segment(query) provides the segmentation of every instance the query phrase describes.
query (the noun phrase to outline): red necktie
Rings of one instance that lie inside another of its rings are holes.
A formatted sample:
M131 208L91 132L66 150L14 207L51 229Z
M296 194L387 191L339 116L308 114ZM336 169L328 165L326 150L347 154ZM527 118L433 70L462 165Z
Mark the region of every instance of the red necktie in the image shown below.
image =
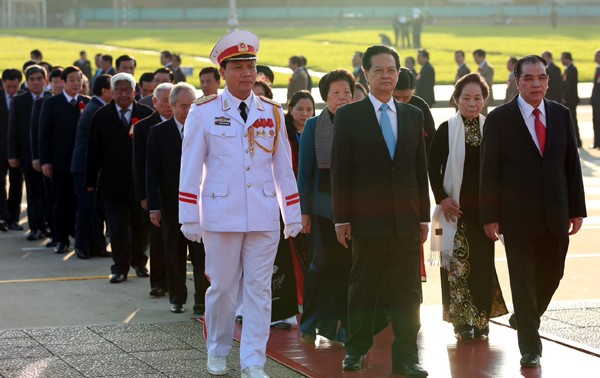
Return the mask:
M537 108L536 108L532 111L535 116L535 128L536 134L540 148L541 153L542 157L544 155L546 140L546 129L543 124L540 117L541 111Z

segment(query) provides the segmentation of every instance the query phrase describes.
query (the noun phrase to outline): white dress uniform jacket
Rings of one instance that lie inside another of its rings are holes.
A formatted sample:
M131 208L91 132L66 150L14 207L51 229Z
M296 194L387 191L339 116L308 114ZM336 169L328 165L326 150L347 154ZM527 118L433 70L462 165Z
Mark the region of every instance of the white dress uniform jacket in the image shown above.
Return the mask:
M205 99L192 107L185 123L180 177L179 210L180 223L200 223L203 231L222 232L276 231L280 229L279 215L280 209L285 224L301 223L298 189L292 169L290 145L288 139L281 107L267 99L257 97L252 93L246 102L249 107L247 122L243 121L237 106L241 100L235 99L226 89L221 95ZM279 113L280 127L278 131L275 112Z

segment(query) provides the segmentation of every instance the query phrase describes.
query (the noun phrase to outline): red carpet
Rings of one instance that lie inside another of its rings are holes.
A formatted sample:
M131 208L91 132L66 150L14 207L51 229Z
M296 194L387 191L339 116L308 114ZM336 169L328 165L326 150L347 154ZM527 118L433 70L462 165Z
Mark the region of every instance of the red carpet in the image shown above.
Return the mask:
M586 377L597 376L600 369L600 360L598 356L567 345L543 339L544 353L540 367L531 369L522 369L519 364L520 355L515 331L503 325L490 324L490 334L489 339L458 343L454 337L451 325L441 321L440 308L422 308L422 325L419 341L421 365L429 372L429 377L453 377L464 378L487 377ZM346 351L342 346L329 344L306 344L299 341L299 329L295 327L291 330L282 330L272 329L267 349L267 353L269 357L309 377L322 378L347 377L357 378L368 377L392 377L390 350L392 335L390 327L376 336L374 345L368 354L363 369L356 372L345 372L341 370L341 363ZM239 341L242 326L236 324L235 339Z

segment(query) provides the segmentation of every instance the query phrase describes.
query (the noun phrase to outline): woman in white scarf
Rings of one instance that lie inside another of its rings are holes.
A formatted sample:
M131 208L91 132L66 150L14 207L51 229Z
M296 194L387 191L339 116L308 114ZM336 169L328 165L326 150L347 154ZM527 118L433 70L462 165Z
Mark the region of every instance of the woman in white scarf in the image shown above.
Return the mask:
M458 340L468 340L478 337L487 337L489 330L489 318L506 314L507 311L498 282L494 264L494 243L486 237L483 228L479 223L479 156L484 118L480 113L489 94L489 89L483 77L477 73L471 73L458 80L452 97L460 110L438 128L431 144L429 158L429 177L437 204L432 218L431 239L432 261L441 263L442 295L444 310L444 320L452 323Z

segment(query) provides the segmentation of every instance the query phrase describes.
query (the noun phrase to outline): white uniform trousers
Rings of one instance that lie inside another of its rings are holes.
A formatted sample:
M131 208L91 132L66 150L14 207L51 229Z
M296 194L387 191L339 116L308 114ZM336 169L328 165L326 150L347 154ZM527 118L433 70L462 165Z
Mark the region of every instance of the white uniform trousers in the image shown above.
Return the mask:
M205 271L210 283L205 298L205 334L207 343L208 355L220 357L229 355L232 349L237 300L241 274L243 270L243 326L241 339L240 360L242 370L253 365L263 366L266 362L266 345L269 338L272 300L271 283L274 262L280 235L280 231L256 232L217 232L203 231L203 237L206 253L206 264Z

